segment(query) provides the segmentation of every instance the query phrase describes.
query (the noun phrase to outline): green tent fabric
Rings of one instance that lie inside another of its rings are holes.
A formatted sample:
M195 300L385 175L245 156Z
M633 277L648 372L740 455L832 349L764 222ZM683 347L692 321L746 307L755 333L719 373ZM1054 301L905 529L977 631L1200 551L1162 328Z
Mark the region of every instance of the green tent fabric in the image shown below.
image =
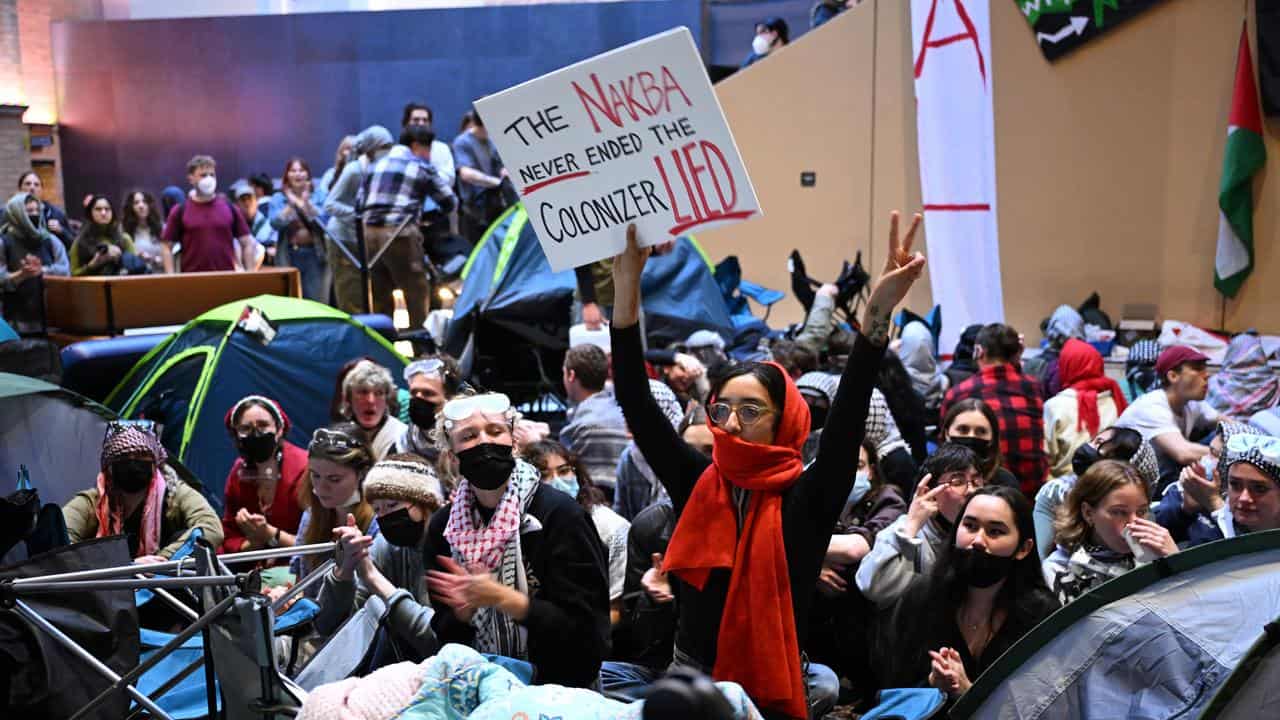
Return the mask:
M164 446L200 479L215 510L221 507L225 478L236 456L222 419L239 398L257 393L277 400L293 422L288 440L305 447L314 429L330 423L329 408L338 371L348 360L366 356L387 367L400 386L405 360L383 336L330 306L303 299L264 295L225 304L198 316L143 357L109 395L105 404L125 417L156 420ZM271 339L245 328L240 321L250 309L259 311L276 331Z

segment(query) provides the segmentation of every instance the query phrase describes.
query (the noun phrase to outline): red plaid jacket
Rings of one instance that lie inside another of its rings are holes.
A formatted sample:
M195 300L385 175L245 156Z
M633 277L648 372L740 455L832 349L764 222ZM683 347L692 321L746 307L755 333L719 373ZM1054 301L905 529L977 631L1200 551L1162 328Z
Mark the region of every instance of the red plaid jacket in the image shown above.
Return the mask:
M1011 364L1002 364L982 369L947 392L940 412L944 417L952 403L969 398L982 399L995 413L999 423L1000 447L1005 465L1017 478L1023 493L1032 498L1045 481L1049 466L1044 450L1043 400L1036 380L1024 375Z

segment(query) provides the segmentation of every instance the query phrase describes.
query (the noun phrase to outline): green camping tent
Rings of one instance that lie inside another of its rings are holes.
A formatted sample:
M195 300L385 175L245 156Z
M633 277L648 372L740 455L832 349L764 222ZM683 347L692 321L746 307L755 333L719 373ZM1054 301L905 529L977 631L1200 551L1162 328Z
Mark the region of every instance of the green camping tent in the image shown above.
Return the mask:
M236 456L224 425L224 415L237 400L249 394L262 394L278 401L293 422L288 440L305 447L314 429L330 423L329 410L336 376L344 362L364 355L389 368L399 384L406 361L384 337L330 306L302 299L264 295L226 304L200 315L143 357L108 397L105 404L125 417L150 419L159 423L162 443L200 479L216 507L221 503L225 478ZM246 318L255 309L275 331L257 332Z

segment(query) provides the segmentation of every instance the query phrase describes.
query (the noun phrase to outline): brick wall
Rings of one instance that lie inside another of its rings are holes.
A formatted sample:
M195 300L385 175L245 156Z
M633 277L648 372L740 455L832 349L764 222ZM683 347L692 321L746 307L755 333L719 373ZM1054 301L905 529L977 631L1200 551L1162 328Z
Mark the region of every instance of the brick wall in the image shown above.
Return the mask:
M30 155L28 147L28 128L21 118L27 107L20 105L0 105L0 203L6 201L14 190L17 178L31 167Z

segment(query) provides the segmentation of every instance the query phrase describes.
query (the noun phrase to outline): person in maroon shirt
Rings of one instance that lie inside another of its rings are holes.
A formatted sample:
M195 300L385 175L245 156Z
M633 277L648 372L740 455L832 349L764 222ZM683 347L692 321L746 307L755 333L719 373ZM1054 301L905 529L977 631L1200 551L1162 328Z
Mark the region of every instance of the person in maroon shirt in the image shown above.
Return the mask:
M1023 374L1019 362L1023 345L1017 331L1008 325L995 323L984 326L975 340L974 355L979 371L947 392L940 411L944 418L953 403L966 398L978 398L995 411L999 427L1000 452L1008 469L1018 480L1022 492L1032 499L1045 481L1048 471L1048 460L1044 450L1043 402L1038 381Z
M250 395L237 402L227 413L225 423L240 456L233 464L225 485L224 540L219 552L234 553L254 549L293 546L302 513L298 497L298 488L308 468L308 453L284 439L291 427L288 417L274 400L258 395Z
M256 269L256 244L247 223L237 207L223 195L217 194L216 163L212 157L205 155L196 155L187 164L188 180L192 187L186 201L176 206L170 211L162 232L162 261L166 273L174 273L173 244L180 242L182 247L181 262L183 272L231 271L243 268L251 270Z

